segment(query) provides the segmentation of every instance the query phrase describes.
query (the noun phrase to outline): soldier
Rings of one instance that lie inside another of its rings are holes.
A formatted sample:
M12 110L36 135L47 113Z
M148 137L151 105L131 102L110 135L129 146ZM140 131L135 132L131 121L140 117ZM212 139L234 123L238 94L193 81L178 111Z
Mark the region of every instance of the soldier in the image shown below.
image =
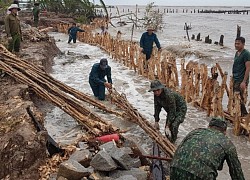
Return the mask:
M35 2L34 5L33 11L34 25L36 28L38 26L39 18L40 11L39 8L39 2Z
M100 63L95 63L92 68L89 77L89 83L93 92L95 97L102 101L105 100L105 87L110 88L108 89L112 88L111 69L111 68L108 64L108 62L106 58L102 58L100 61ZM105 76L107 76L107 80L106 82Z
M155 111L154 115L155 119L155 126L158 130L159 128L159 119L160 121L159 115L161 111L161 108L165 108L163 109L167 112L167 116L165 128L165 131L167 127L170 129L171 133L170 141L173 143L176 141L178 132L179 125L184 121L187 109L186 103L183 97L178 93L173 91L161 84L160 80L155 80L151 82L149 93L151 91L155 92L154 93L154 106Z
M14 50L15 53L19 53L21 40L22 40L22 35L21 31L20 20L17 14L17 12L21 10L18 6L17 4L11 4L11 5L8 9L11 13L6 16L5 19L5 30L7 34L8 40L9 42L8 49L11 53Z
M236 149L234 145L229 138L225 136L227 127L227 125L225 121L219 118L212 118L209 124L208 128L202 128L194 130L187 135L182 142L178 147L175 153L171 164L170 171L170 180L181 180L185 179L200 180L215 180L218 175L217 170L222 170L224 161L226 160L229 168L229 172L232 180L245 180L241 167L241 165L238 159Z

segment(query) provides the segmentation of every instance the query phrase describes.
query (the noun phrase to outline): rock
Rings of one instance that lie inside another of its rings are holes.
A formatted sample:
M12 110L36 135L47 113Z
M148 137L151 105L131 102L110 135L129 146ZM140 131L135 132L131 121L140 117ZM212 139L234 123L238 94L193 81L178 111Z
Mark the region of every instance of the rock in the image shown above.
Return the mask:
M78 145L79 148L82 149L87 149L88 147L87 143L85 142L79 142Z
M69 180L66 178L61 176L56 179L57 180Z
M99 145L100 150L102 150L109 154L110 156L114 151L118 151L119 148L111 141L111 142L106 143L101 145L100 147Z
M116 164L109 154L102 150L98 152L91 161L90 164L95 170L104 171L111 171L117 168L117 165Z
M89 150L85 150L87 149L83 150L77 150L71 155L69 159L72 160L76 161L85 167L88 167L90 164L90 160L91 162L92 155Z
M142 166L141 161L139 158L133 158L131 164L132 167L134 168L138 168Z
M138 179L131 175L125 175L123 176L122 176L114 180L136 180Z
M98 172L93 173L89 176L89 180L113 180L113 178L109 177L107 177L108 174L104 172L96 171Z
M129 151L125 151L129 148L119 148L119 150L115 151L114 150L111 156L115 161L122 169L129 170L131 168L132 168L133 163L132 165L133 160L127 152Z
M90 174L89 170L81 165L81 164L76 161L72 160L68 160L60 164L57 177L59 177L61 176L71 180L78 180L84 177L85 176L89 176Z
M117 170L110 172L110 177L118 179L117 178L121 179L119 178L126 175L131 175L136 178L138 179L136 180L146 180L147 178L147 172L144 171L138 168L133 168L130 170Z
M87 55L84 55L83 58L85 59L89 59L91 58Z

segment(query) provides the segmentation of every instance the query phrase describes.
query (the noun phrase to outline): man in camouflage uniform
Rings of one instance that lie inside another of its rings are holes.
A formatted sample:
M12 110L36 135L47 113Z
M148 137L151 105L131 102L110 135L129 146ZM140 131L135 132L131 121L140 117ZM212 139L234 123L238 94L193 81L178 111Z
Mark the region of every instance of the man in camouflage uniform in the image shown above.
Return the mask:
M31 12L33 12L34 24L35 27L38 27L39 19L40 10L39 7L39 2L35 2L34 5L33 11Z
M17 4L11 4L11 5L8 9L11 13L6 16L5 19L5 31L6 31L9 42L8 50L11 52L14 50L14 52L18 53L20 49L20 45L22 37L21 33L20 20L16 12L21 10L18 6Z
M170 171L170 179L173 180L215 180L218 175L217 170L222 170L224 161L226 160L229 168L229 172L232 180L245 180L241 167L241 165L238 159L236 149L235 147L229 138L225 136L227 127L227 125L225 121L219 118L212 118L209 124L208 128L202 128L194 130L187 135L182 142L178 147L175 153L171 164Z
M155 92L154 93L154 101L155 111L154 115L155 119L155 126L158 130L159 129L159 125L158 123L160 119L159 116L162 107L167 113L166 125L165 128L167 128L168 127L170 129L171 133L170 141L174 143L176 141L178 132L179 125L184 121L187 110L186 102L185 101L183 97L178 93L173 91L161 84L160 80L155 80L151 82L149 93L151 91Z

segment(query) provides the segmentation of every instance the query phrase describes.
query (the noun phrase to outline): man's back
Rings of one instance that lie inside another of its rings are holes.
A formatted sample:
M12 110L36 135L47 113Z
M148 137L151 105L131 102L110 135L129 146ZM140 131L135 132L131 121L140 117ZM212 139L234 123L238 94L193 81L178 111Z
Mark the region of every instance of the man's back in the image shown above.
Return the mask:
M223 166L224 160L227 160L230 170L230 174L237 175L236 176L242 173L240 164L238 160L235 147L231 141L221 132L218 130L210 128L205 129L197 129L189 133L177 149L172 162L171 167L178 168L185 171L189 172L202 179L216 179L217 175L218 175L217 170L221 170ZM234 163L234 169L230 166ZM239 170L240 168L241 173L234 171ZM239 167L237 170L237 166Z

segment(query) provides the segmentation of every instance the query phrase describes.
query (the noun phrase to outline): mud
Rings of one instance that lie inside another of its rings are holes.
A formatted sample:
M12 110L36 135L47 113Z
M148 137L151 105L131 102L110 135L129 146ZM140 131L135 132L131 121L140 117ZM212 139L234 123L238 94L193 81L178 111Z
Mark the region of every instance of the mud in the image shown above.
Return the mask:
M15 80L6 74L1 74L0 81L0 149L1 153L0 158L0 179L32 179L34 180L39 178L38 168L45 163L45 160L47 156L46 145L47 132L43 131L37 132L33 123L26 110L29 105L33 110L37 119L43 124L44 118L44 114L49 106L48 104L34 94L29 87ZM32 42L28 39L24 39L21 46L21 52L17 55L21 58L40 67L46 72L50 72L53 63L53 59L60 51L56 46L54 40L51 38L45 41L36 42ZM26 25L22 27L24 37L30 37L24 32L30 27ZM1 33L0 42L6 44L4 33ZM0 26L1 32L3 32L3 26ZM49 25L49 23L44 25Z

